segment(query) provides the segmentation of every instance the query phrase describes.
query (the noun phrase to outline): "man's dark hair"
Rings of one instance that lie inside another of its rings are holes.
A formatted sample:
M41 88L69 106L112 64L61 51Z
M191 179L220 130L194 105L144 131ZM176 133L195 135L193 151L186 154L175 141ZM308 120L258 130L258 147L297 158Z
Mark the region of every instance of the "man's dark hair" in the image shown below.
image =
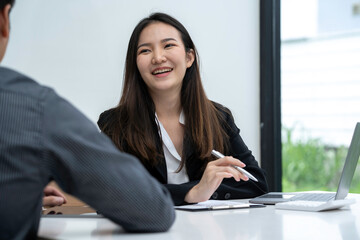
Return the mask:
M15 0L0 0L0 9L2 9L8 4L9 4L13 7L15 3Z

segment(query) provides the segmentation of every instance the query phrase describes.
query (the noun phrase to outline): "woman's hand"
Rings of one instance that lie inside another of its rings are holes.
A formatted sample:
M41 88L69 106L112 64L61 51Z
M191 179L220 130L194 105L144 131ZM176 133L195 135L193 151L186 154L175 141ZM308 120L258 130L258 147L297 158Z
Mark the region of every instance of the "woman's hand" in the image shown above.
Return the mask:
M239 160L232 157L226 157L210 162L207 165L203 175L199 183L192 188L185 196L185 201L189 203L195 203L208 200L216 190L219 186L224 178L229 178L233 177L237 181L243 180L246 181L248 180L248 177L243 174L239 171L234 168L233 165L241 167L245 167L245 164Z
M66 198L59 190L52 186L46 186L44 189L43 206L53 207L55 206L59 206L66 203L67 202Z

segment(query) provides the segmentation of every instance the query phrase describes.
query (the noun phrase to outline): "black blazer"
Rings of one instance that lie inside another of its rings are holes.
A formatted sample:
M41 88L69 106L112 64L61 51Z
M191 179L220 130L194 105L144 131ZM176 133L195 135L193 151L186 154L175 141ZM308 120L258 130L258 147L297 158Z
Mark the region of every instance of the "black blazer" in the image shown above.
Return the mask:
M230 111L219 104L214 103L223 116L224 121L223 126L229 137L230 145L229 152L225 153L225 155L234 157L240 160L246 164L245 169L257 178L259 182L251 181L253 180L236 182L233 178L225 179L214 193L211 198L220 200L227 199L231 199L252 198L262 194L268 192L268 188L264 171L259 166L252 153L245 144L240 135L239 136L240 131L235 124L233 117ZM184 200L185 196L190 189L199 183L205 169L207 163L198 159L196 151L193 146L187 138L184 139L185 164L185 168L189 178L189 182L181 184L168 184L167 179L167 170L165 158L163 156L160 162L155 166L143 164L153 177L154 177L160 182L165 185L171 194L175 205L187 204ZM113 109L109 109L101 114L98 121L98 125L102 130L106 123L113 122L116 117L116 111ZM159 151L163 152L161 139L159 135L157 135L157 144Z

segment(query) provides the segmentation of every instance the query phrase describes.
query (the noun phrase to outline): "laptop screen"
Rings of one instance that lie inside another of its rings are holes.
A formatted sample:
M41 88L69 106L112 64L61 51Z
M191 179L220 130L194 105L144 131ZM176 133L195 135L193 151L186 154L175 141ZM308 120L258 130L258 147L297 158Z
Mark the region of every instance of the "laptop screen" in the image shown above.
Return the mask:
M348 152L344 166L339 184L337 193L335 197L335 200L344 199L347 195L348 194L351 183L357 164L360 154L360 123L357 123L354 132Z

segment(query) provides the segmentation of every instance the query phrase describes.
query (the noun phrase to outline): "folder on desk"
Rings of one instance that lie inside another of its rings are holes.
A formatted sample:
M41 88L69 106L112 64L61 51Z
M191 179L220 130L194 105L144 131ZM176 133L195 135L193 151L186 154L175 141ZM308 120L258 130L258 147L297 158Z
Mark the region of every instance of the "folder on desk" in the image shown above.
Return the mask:
M88 216L97 215L95 210L87 205L83 206L71 206L61 205L63 206L58 206L47 208L43 208L42 213L42 217L76 217L74 216L83 217Z
M265 207L265 205L261 204L255 204L244 202L231 201L213 200L207 200L209 201L200 202L196 204L185 205L179 206L175 206L175 209L179 210L190 211L201 211L216 210L237 209L247 208L260 207Z

